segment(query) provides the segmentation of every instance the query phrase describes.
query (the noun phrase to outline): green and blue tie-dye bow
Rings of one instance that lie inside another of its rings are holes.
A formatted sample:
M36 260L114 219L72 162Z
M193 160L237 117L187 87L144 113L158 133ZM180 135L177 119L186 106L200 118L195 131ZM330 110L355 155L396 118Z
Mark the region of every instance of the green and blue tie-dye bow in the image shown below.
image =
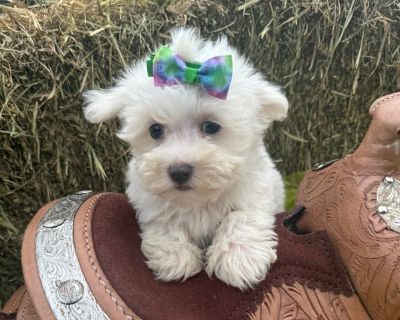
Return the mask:
M226 99L232 77L232 56L230 55L213 57L201 63L197 63L187 62L177 55L168 47L161 47L156 53L151 55L147 62L147 71L149 76L154 78L154 84L161 87L166 86L170 86L184 83L195 84L200 84L208 94L220 99Z

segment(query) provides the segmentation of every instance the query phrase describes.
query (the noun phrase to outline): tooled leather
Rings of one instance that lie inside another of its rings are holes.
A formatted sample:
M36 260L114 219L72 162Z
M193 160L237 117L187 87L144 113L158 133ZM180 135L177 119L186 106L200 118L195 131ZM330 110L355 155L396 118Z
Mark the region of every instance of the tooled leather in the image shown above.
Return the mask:
M3 309L2 312L10 314L10 313L14 313L17 312L21 304L22 299L25 293L26 293L26 289L25 286L21 286L12 296L6 304Z
M318 289L311 289L299 283L296 283L290 286L286 285L272 288L271 291L265 294L264 300L257 310L253 314L249 314L249 320L267 320L271 319L278 320L286 319L297 320L365 320L370 319L361 304L357 296L354 295L348 298L341 295L337 295L331 292L323 292Z
M288 287L291 292L299 284L303 289L298 292L305 295L302 299L298 298L294 303L300 303L300 308L304 308L305 302L313 292L319 292L324 289L325 294L321 293L321 298L329 292L330 296L341 296L345 294L355 297L341 266L340 261L324 231L317 232L303 236L291 233L284 227L282 221L286 215L280 214L277 220L277 231L280 236L280 244L278 248L280 259L268 275L268 280L258 287L256 291L249 291L245 294L237 296L237 306L241 305L241 308L233 310L230 319L244 319L244 316L257 312L258 308L265 305L266 294L277 287ZM92 289L99 288L95 292L99 303L103 306L105 302L109 300L111 296L117 296L111 285L107 293L104 286L99 285L100 278L92 272L102 274L101 268L93 253L93 244L90 237L92 233L91 226L92 214L97 211L96 206L102 198L113 199L119 203L126 202L126 197L115 194L103 194L92 197L81 206L75 218L74 235L77 246L77 253L83 270ZM29 307L29 303L24 302L19 314L20 319L33 319L34 313ZM116 213L114 205L110 205L106 211L114 218ZM358 307L356 301L351 308L354 312ZM134 215L129 214L126 218L133 219ZM157 308L162 308L162 304L157 304ZM106 280L104 273L101 278ZM351 319L365 319L357 317ZM116 312L115 319L119 318ZM107 224L108 230L111 225ZM196 291L196 287L191 288ZM103 238L105 234L101 233ZM297 314L302 315L299 311ZM205 285L204 281L201 285Z
M27 291L25 293L22 299L20 307L18 311L16 320L40 320L40 319L32 303L32 301Z
M299 223L299 227L308 231L325 229L331 237L343 260L357 292L372 318L376 320L396 320L400 318L400 256L399 252L400 240L400 234L390 230L376 212L376 190L383 177L378 170L370 170L354 171L349 165L350 157L347 157L320 171L307 173L300 188L297 201L306 207L306 214ZM399 174L395 177L400 178Z

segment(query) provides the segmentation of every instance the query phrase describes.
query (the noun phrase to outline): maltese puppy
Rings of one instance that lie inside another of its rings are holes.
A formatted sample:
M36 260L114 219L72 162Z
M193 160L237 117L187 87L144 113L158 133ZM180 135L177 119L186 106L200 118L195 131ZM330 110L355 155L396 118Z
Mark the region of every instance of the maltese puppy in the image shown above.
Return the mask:
M122 126L118 136L129 144L133 157L130 161L127 176L128 187L126 192L136 212L141 229L142 248L148 267L163 281L184 280L205 269L209 276L213 275L228 284L243 289L252 287L265 278L268 270L276 258L277 235L274 230L274 214L283 210L284 191L282 178L264 148L263 133L272 121L285 119L288 108L288 101L279 88L266 81L223 37L215 42L202 40L193 29L182 28L172 32L172 40L169 45L161 47L151 56L132 65L114 87L103 90L92 90L85 93L85 116L90 122L97 123L119 116Z

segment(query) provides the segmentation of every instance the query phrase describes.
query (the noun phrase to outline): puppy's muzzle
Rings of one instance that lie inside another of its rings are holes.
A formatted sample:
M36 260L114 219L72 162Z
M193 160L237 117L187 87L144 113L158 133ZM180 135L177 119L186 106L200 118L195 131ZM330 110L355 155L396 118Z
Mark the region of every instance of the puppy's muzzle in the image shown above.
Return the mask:
M190 165L186 163L176 163L178 164L173 164L169 166L168 171L168 173L172 181L178 185L181 186L190 180L191 177L193 173L193 167Z

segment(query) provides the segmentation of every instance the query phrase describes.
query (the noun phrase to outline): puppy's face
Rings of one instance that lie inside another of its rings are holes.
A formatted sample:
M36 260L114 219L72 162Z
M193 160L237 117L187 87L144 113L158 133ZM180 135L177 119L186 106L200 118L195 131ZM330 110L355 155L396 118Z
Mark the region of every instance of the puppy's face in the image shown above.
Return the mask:
M255 114L241 105L245 101L237 101L237 105L231 101L220 101L212 97L205 96L195 88L175 87L162 90L156 90L136 107L127 108L121 115L126 124L119 136L130 144L136 159L137 171L149 192L160 196L173 203L183 205L193 205L217 198L237 177L238 171L248 155L249 149L255 146L257 134L253 122Z
M98 122L118 115L123 125L118 137L129 143L135 157L136 171L148 191L176 205L183 206L192 206L215 200L240 176L242 167L259 146L260 138L271 121L284 117L287 110L287 101L277 88L264 80L225 42L219 42L219 48L209 42L207 50L216 52L204 52L196 50L209 57L221 54L232 54L234 66L233 77L227 100L221 100L208 95L200 87L187 84L161 88L154 86L153 79L146 76L145 60L138 63L126 73L117 86L109 90L95 90L86 93L87 105L85 110L86 116L91 122ZM182 42L194 41L192 36L185 37L184 29L182 34L175 34L175 48ZM202 57L196 56L191 61L203 61Z

